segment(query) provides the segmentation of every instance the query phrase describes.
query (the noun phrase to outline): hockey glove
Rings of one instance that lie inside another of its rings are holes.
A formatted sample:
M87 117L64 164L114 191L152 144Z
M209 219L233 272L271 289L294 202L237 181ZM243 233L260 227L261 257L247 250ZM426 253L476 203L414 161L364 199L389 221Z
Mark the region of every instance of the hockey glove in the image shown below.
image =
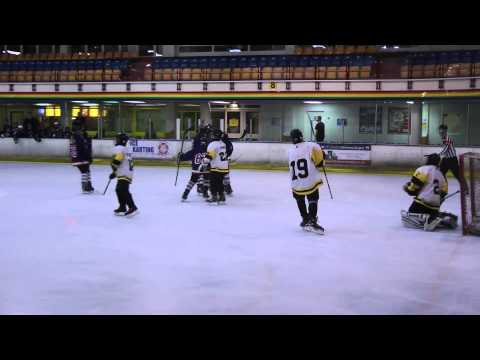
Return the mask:
M109 179L111 180L115 178L117 176L115 172L113 172L109 175Z

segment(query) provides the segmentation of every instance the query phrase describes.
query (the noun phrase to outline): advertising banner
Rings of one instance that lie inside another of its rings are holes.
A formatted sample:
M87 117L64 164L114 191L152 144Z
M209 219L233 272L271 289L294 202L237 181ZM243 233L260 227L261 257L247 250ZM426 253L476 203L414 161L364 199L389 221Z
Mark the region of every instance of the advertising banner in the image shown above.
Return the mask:
M371 159L371 145L357 144L323 144L322 147L326 155L326 165L370 165Z

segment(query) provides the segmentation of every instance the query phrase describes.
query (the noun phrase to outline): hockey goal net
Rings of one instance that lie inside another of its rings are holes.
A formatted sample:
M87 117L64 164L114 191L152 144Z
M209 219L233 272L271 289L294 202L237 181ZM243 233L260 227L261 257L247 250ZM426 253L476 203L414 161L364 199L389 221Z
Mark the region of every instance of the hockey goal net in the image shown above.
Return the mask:
M465 180L461 186L461 199L462 215L463 233L464 235L471 234L480 236L480 153L473 153L469 152L460 156L460 170L462 175Z

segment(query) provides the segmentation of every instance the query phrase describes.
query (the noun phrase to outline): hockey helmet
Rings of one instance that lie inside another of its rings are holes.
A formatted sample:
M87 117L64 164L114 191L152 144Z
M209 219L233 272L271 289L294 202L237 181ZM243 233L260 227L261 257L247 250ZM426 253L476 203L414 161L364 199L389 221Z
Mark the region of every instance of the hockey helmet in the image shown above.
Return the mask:
M121 145L126 146L129 140L129 136L127 134L123 133L118 133L116 136L116 145Z
M424 156L427 158L426 161L426 165L430 165L439 166L441 159L439 155L435 153Z
M291 129L290 136L293 144L297 144L298 143L303 142L303 136L302 132L298 129L293 129L292 131Z

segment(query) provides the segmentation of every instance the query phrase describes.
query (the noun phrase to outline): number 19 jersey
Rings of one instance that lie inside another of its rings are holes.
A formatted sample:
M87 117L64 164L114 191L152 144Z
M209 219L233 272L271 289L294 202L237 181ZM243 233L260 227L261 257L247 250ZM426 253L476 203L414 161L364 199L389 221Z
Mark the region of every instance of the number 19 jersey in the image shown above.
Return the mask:
M320 172L316 167L323 164L324 159L321 147L317 144L309 142L301 142L291 147L288 154L289 160L289 165L292 191L298 195L308 195L316 191L323 183Z
M213 141L208 145L207 150L207 154L211 159L210 166L211 164L210 172L229 173L229 163L227 157L226 148L226 144L222 141Z

